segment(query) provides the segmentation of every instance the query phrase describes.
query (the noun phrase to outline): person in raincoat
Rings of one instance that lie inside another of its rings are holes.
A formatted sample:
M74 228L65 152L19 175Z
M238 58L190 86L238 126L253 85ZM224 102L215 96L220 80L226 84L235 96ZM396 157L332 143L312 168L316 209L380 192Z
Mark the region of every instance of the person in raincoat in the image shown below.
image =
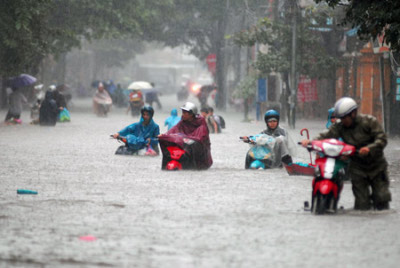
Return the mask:
M326 128L328 128L333 124L336 122L336 117L334 111L334 106L332 109L331 107L328 111L328 116L326 126Z
M123 90L120 84L117 84L117 87L114 94L115 101L114 101L118 107L124 107L126 103L125 100L125 96L123 92Z
M214 110L211 106L210 108L209 106L208 111L210 115L211 116L212 116L218 125L219 129L219 131L220 133L222 128L223 130L226 126L224 118L220 115L218 115L214 114Z
M169 130L178 123L181 119L182 118L178 116L177 108L176 110L175 108L171 110L171 116L170 116L165 120L164 125L164 126L168 126L168 130Z
M201 115L205 120L210 134L211 133L220 133L220 129L218 125L213 116L211 116L209 112L209 108L208 107L204 107L199 111L201 111Z
M198 114L198 109L192 102L186 102L184 106L181 107L182 113L181 121L166 133L159 136L159 140L162 141L161 148L164 152L163 144L174 143L185 150L188 151L193 159L193 169L207 169L211 166L213 162L211 154L211 145L207 125L204 118ZM179 138L180 135L184 138ZM179 134L177 135L170 135L172 134ZM188 141L194 141L194 143Z
M159 155L158 142L158 136L160 133L159 129L159 125L153 121L154 109L150 106L144 106L141 110L141 117L139 122L131 124L120 131L113 135L114 138L125 137L127 141L127 149L132 152L136 152L143 149L150 148L150 146Z
M48 90L45 95L45 99L43 101L40 106L39 113L39 124L42 126L55 126L57 121L58 113L58 108L55 100L54 99L53 92L49 90Z
M52 85L48 88L52 91L53 94L53 98L56 102L58 109L58 122L68 122L71 120L69 111L67 108L67 103L66 99L64 95L61 91L63 87L66 87L64 85L60 85L56 87L55 85Z
M272 167L280 167L283 163L287 165L291 165L293 161L289 151L289 136L287 130L279 126L280 114L275 110L269 110L264 114L264 118L267 128L260 134L266 134L275 138L275 144L273 149L274 153L275 162ZM243 137L245 141L249 137L244 137Z
M143 106L144 104L142 91L134 88L131 93L129 95L129 105L127 111L128 114L130 110L132 116L136 116L140 114L140 110Z
M110 110L112 105L112 100L109 94L105 89L103 84L99 82L98 88L93 99L93 107L94 111L98 116L102 116L105 117Z
M12 88L12 92L9 96L9 109L6 116L5 121L6 122L11 122L20 123L20 116L22 112L23 104L27 104L27 100L25 96L20 92L18 88Z

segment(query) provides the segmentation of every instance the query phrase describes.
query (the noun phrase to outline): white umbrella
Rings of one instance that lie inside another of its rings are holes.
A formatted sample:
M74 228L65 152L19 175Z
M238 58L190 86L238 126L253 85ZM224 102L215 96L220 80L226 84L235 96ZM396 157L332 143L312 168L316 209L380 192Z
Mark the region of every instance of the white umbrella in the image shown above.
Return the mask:
M132 90L136 90L151 89L153 88L151 84L149 82L143 81L138 81L131 83L128 87L128 89Z

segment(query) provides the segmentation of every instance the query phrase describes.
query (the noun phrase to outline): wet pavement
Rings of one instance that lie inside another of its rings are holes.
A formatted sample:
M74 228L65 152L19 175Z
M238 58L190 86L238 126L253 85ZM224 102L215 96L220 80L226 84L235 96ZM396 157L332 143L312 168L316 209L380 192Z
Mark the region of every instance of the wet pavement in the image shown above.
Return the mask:
M242 123L243 114L234 112L222 113L228 125L223 134L211 134L213 165L208 171L192 171L170 172L161 170L161 157L118 156L114 154L119 144L108 136L138 119L126 114L124 109L115 109L105 118L99 118L90 112L90 100L76 100L71 112L72 122L59 124L54 127L42 127L29 124L29 111L24 111L22 125L10 126L0 124L0 267L233 267L398 267L400 260L400 219L399 215L400 143L399 139L391 139L385 153L390 164L392 203L390 212L357 212L352 210L354 200L349 182L345 184L340 203L345 208L334 215L315 216L303 210L303 202L311 197L311 177L288 176L284 169L266 170L244 170L244 161L248 145L239 142L239 136L259 133L265 126L263 122ZM314 136L324 129L325 121L300 121L296 130L288 130L295 141L301 140L299 130L306 126ZM165 103L162 111L156 109L155 119L163 132L167 131L163 124L173 105ZM305 149L299 147L294 161L309 162L309 156ZM17 188L39 191L37 195L16 195ZM172 101L173 97L163 96L160 101ZM0 111L0 118L4 119L6 111ZM89 236L89 241L80 238Z

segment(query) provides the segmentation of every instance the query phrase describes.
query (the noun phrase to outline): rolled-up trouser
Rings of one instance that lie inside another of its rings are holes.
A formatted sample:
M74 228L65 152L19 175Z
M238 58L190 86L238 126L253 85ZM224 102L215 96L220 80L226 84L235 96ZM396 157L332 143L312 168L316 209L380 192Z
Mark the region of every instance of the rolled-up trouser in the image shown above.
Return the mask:
M355 172L351 172L350 176L352 184L352 190L355 198L355 202L354 209L361 210L366 210L371 209L371 205L374 205L374 207L387 206L388 208L388 204L391 200L391 194L389 190L389 179L386 167L385 169L372 176Z
M281 160L283 156L289 155L289 150L287 145L285 141L283 136L278 136L280 137L275 138L276 142L273 149L274 153L275 162L274 166L277 167L281 165Z

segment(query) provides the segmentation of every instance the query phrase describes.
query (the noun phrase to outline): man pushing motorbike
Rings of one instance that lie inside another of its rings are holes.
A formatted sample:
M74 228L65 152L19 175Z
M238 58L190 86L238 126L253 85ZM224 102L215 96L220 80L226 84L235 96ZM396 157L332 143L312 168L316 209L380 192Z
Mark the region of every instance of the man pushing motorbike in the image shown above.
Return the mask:
M344 142L354 146L358 149L358 153L350 157L350 162L348 168L348 176L351 180L352 184L352 190L355 197L355 202L354 209L359 210L368 210L372 208L379 210L389 209L389 203L391 200L391 194L389 190L389 181L387 169L388 164L383 153L384 148L387 144L387 138L381 126L375 117L368 115L358 114L358 106L352 98L344 97L335 102L335 116L341 120L335 123L329 128L327 132L322 133L314 139L319 140L330 138L342 138ZM307 147L310 142L308 139L301 142L303 147ZM373 190L371 195L370 188Z

